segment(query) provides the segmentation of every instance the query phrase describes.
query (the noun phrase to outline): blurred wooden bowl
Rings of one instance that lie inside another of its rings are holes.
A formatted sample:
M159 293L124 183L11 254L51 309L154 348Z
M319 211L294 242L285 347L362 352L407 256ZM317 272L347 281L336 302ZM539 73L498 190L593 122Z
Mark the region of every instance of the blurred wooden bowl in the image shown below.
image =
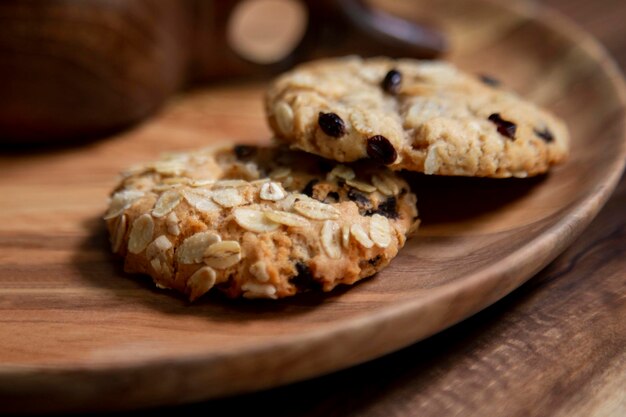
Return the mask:
M245 0L184 0L178 1L138 0L115 1L93 0L55 0L39 1L3 0L0 6L0 143L28 143L75 140L106 134L140 120L152 112L185 83L243 76L256 77L282 70L301 60L316 56L348 53L400 55L431 57L444 50L445 42L438 33L371 9L360 0ZM403 25L400 34L393 30L398 23Z

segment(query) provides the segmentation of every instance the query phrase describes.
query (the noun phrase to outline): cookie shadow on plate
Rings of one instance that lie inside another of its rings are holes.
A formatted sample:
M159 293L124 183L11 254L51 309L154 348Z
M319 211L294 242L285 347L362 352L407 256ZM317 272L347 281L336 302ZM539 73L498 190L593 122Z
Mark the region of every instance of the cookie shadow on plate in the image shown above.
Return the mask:
M411 172L403 174L418 198L418 210L422 226L434 225L444 223L458 223L467 222L486 214L501 210L506 206L524 197L549 178L549 174L540 175L528 178L509 178L505 179L489 178L430 176Z
M208 319L218 321L246 321L260 318L280 320L284 315L305 314L322 305L331 303L351 288L359 285L361 281L351 286L341 286L328 293L309 292L278 300L265 300L229 299L218 291L211 291L191 304L185 295L173 290L158 289L148 274L131 274L123 271L123 259L111 252L105 225L101 217L87 219L82 225L85 231L85 237L77 246L71 260L73 268L86 285L103 292L98 294L98 300L113 308L117 307L127 309L129 303L152 308L166 314L174 314L204 316Z

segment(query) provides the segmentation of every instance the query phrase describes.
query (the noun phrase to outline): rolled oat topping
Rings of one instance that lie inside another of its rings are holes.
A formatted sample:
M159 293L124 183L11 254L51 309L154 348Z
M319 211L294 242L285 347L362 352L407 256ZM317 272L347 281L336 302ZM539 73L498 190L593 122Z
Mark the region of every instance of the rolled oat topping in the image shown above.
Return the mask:
M389 223L388 219L378 214L374 214L370 219L370 236L373 243L382 248L388 247L391 242L391 235Z
M274 112L279 129L283 134L290 134L293 129L294 116L293 111L289 105L285 102L281 100L274 108Z
M276 298L276 289L273 285L269 284L259 284L248 282L241 286L244 292L243 297L252 299L257 298Z
M195 207L198 211L206 213L211 213L220 211L220 207L215 203L212 200L208 193L203 193L202 190L189 190L183 190L183 195L185 199L191 206Z
M130 253L137 254L143 251L152 239L154 231L154 222L152 218L149 214L144 214L139 217L133 222L128 242L128 249Z
M353 180L356 175L353 169L347 166L342 164L338 164L327 174L327 178L330 182L336 179L336 178L340 178L346 180Z
M151 275L157 287L174 289L186 293L192 301L214 288L230 297L281 299L309 289L328 291L342 283L349 284L371 275L387 263L371 267L366 260L380 256L390 260L405 241L394 237L410 228L415 211L413 198L399 188L408 187L404 181L382 167L365 161L352 165L338 164L308 155L279 148L259 148L243 146L171 156L163 163L151 164L124 177L112 199L106 222L111 238L111 248L125 256L125 269L129 272L139 272ZM388 228L369 218L397 205L398 219L391 219ZM394 231L388 246L384 248L386 231ZM174 175L183 166L184 176ZM168 175L156 173L155 165ZM398 198L392 206L388 200ZM385 196L378 188L392 195Z
M112 248L113 252L118 252L120 249L126 232L127 220L127 215L122 215L118 217L117 223L114 234L112 234L111 238L112 244Z
M163 235L158 236L153 242L155 246L159 251L164 252L172 248L172 244L170 240L165 236Z
M356 180L346 180L346 184L367 193L371 193L377 190L378 189L374 186L365 182Z
M243 228L250 231L260 233L271 232L279 228L279 224L267 218L264 212L260 210L249 208L238 208L232 213L237 224Z
M383 195L387 196L391 196L399 192L398 188L394 181L384 177L377 175L372 175L372 183Z
M258 281L263 282L267 282L270 278L269 273L267 269L267 265L265 261L258 261L250 266L250 272Z
M374 243L370 238L366 230L359 224L353 224L350 230L356 241L360 243L363 247L367 248L371 248L374 244Z
M214 190L211 195L214 202L218 204L223 207L229 208L239 206L244 203L244 198L242 194L238 189L234 188L225 188L223 189Z
M249 185L249 182L245 180L237 179L227 179L225 180L221 180L214 182L213 187L217 189L217 188L221 188L234 187L234 188L241 187L245 187Z
M201 263L206 249L213 244L221 241L221 237L217 233L210 231L206 231L204 232L200 232L193 235L184 240L176 252L178 262L182 264L192 264Z
M203 266L191 275L187 284L188 287L191 291L190 296L190 300L193 301L210 290L215 284L217 275L215 270L209 266Z
M121 214L127 209L135 202L141 198L145 196L145 192L138 190L123 190L113 195L110 202L109 209L106 214L103 218L106 220L114 218Z
M223 269L234 265L241 260L241 248L238 242L230 240L232 241L223 241L217 242L209 246L205 251L203 256L203 260L206 265L218 269Z
M275 201L282 200L286 195L282 187L278 184L274 182L268 182L261 185L260 196L261 199L271 201Z
M350 245L350 239L351 229L350 225L346 224L343 224L341 228L341 236L342 246L344 249L348 249Z
M311 219L319 220L334 219L339 218L340 214L338 210L331 205L319 202L315 200L302 200L294 203L294 210L307 217Z
M162 217L166 215L172 211L179 204L182 199L182 195L176 190L170 190L172 191L167 191L162 194L157 201L153 210L152 211L152 215L155 217Z
M339 225L335 222L330 220L326 220L322 228L321 235L321 240L322 246L330 258L337 259L341 257L341 248L340 239L339 232L340 234Z
M265 212L265 216L272 222L277 223L288 226L297 227L310 227L310 222L305 218L297 214L284 211L269 211Z
M166 218L166 222L167 232L177 237L180 233L179 221L178 217L175 212L170 212Z

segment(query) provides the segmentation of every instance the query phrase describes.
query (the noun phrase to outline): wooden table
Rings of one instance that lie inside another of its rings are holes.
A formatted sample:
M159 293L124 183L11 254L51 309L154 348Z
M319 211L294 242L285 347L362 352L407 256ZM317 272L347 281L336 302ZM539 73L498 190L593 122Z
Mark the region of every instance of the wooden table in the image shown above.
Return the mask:
M626 177L622 179L614 195L592 224L569 249L522 287L488 309L442 333L401 351L360 366L324 377L265 392L180 407L168 410L183 415L362 416L526 416L530 415L561 416L626 416ZM626 68L626 3L622 0L585 1L581 0L543 0L547 4L565 13L597 37L608 47L622 68Z

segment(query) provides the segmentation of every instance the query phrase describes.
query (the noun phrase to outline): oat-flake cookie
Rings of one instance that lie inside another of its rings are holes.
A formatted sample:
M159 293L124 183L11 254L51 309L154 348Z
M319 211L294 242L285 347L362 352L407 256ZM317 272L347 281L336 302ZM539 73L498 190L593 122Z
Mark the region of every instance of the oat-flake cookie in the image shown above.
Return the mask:
M394 170L403 169L429 174L498 177L524 177L546 172L550 166L564 160L568 153L569 143L568 133L563 123L553 115L498 86L492 79L473 76L462 72L450 64L438 61L396 60L385 58L361 59L356 56L310 62L282 75L273 82L266 95L266 108L270 124L278 140L305 151L343 162L348 162L366 158L376 160Z
M188 295L192 301L215 287L230 297L263 298L281 298L311 289L332 290L338 283L351 284L376 272L388 264L405 242L407 234L417 226L416 198L405 181L390 171L362 163L346 166L311 155L275 147L265 148L225 145L199 151L172 155L156 162L134 168L123 174L123 179L112 195L109 208L105 216L113 251L125 257L125 271L150 274L158 287L175 289Z

